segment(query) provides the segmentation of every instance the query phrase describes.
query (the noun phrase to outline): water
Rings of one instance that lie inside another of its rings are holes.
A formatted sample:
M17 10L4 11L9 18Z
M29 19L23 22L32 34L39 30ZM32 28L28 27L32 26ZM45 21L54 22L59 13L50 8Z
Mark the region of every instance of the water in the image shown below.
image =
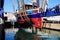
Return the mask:
M43 31L38 33L38 39L41 40L39 39L44 40L60 40L60 32L51 30L43 29Z
M39 31L37 34L38 40L60 40L60 32L51 30L43 29L43 31ZM5 35L5 40L14 40L14 35L15 37L16 32L14 32L10 30L10 32L9 30L7 34L7 31ZM16 29L15 28L15 30L16 30Z
M14 40L14 37L15 33L13 32L11 33L9 33L5 34L5 40Z
M45 36L43 35L39 35L41 36L37 38L39 39L46 40L60 40L60 38L59 37L54 35L49 35Z
M14 37L16 33L18 30L18 28L14 29L14 31L11 27L10 29L6 29L5 32L5 40L14 40Z

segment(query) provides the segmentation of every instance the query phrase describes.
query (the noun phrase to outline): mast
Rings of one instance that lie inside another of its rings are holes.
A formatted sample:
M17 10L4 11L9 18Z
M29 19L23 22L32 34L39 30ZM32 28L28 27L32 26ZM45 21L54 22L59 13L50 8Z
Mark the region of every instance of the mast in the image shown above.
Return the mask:
M40 6L39 0L35 0L37 1L37 8L41 7Z
M26 11L25 7L24 0L22 0L22 4L23 10L23 15L26 15Z
M17 0L18 8L18 12L20 15L21 18L20 9L20 4L19 0Z
M14 1L15 0L12 0L12 5L14 13L15 12ZM13 27L13 33L14 31L14 27L15 23L13 22L12 21Z
M24 10L25 12L25 9L24 0L22 0L23 11Z
M46 0L42 0L42 4L41 9L42 7L42 12L44 12L46 3Z
M13 11L15 12L14 0L12 0Z

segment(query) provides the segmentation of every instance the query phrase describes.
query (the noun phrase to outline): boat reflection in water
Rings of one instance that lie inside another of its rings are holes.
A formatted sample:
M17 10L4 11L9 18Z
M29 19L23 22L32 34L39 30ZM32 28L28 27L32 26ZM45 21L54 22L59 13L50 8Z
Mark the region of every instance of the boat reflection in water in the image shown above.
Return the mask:
M58 31L56 31L44 29L43 30L38 32L37 34L38 40L60 40L60 32ZM5 40L14 40L14 37L16 33L15 31L13 32L14 31L10 32L12 31L6 31L9 32L5 34ZM15 30L16 30L16 29L15 28ZM17 30L18 30L18 29L17 28Z
M43 29L43 32L39 34L38 32L38 39L41 40L39 39L44 40L60 40L60 32L59 31L55 31L51 30Z

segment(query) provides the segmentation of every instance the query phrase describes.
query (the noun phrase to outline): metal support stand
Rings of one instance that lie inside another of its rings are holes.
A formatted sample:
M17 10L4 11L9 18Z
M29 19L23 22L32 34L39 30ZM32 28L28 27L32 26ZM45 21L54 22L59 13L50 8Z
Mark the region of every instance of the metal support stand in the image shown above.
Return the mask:
M32 25L32 34L34 34L34 30Z
M13 23L13 33L14 31L14 21Z
M45 29L46 27L46 20L45 22ZM46 34L46 29L45 32Z

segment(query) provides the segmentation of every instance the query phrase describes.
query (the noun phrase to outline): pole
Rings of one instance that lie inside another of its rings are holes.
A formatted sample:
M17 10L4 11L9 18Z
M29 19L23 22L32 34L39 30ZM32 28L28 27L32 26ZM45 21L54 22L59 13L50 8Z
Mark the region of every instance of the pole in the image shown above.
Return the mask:
M12 5L14 13L15 12L14 1L15 0L12 0ZM14 30L14 22L12 22L13 28L13 32Z
M37 8L41 7L40 6L39 0L35 0L37 1Z
M17 0L18 7L18 11L20 14L20 5L19 0Z
M22 4L23 10L23 15L26 15L26 11L25 7L24 0L22 0Z
M46 3L46 0L43 0L42 2L42 6L40 7L44 10L41 12L44 12Z
M25 9L24 0L22 0L23 11L24 10L25 12Z
M14 1L15 0L12 0L12 5L14 13L15 12Z

